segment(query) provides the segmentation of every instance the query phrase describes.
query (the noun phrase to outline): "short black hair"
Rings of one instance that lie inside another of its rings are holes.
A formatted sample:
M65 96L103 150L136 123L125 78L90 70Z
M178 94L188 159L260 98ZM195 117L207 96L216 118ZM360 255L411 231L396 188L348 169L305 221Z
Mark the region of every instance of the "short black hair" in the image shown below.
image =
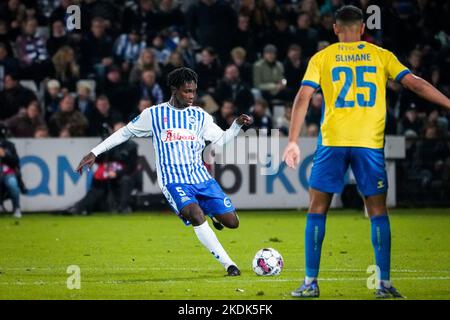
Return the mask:
M362 10L355 6L351 5L345 5L337 10L335 14L335 17L336 21L342 22L344 24L350 24L363 21L363 14Z
M197 83L198 81L198 76L196 72L189 68L185 67L181 67L174 70L168 74L167 79L167 84L169 88L172 87L179 88L183 85L187 83L192 82Z

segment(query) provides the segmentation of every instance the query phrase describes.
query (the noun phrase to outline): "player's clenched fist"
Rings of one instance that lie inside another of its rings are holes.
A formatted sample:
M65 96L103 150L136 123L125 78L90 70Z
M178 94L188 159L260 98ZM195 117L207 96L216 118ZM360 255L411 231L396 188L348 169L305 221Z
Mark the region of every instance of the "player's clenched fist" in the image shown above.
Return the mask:
M76 169L76 170L81 176L83 168L85 165L89 167L90 169L95 162L96 157L95 156L91 151L90 153L83 157L83 158Z
M300 150L298 144L295 142L289 142L286 148L285 149L283 156L283 161L285 161L288 166L293 169L297 166L300 160Z

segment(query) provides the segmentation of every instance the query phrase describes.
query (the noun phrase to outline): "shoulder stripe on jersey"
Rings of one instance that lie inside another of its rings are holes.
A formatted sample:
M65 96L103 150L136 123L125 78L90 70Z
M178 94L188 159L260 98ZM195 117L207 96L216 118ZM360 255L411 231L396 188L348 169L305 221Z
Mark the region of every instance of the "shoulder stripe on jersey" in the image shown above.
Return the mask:
M302 82L301 80L301 85L309 86L315 89L317 89L319 86L320 85L315 82L308 80L303 80Z
M400 82L402 78L408 74L412 72L408 69L405 69L396 76L395 81L399 82L399 80Z

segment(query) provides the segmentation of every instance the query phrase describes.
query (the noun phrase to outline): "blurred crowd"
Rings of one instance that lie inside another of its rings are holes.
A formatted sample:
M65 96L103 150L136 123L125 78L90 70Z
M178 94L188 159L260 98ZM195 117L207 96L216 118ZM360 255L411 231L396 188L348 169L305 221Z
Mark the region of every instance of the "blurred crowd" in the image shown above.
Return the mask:
M363 40L380 45L394 52L411 71L429 81L450 97L450 5L448 1L428 0L345 1L341 0L247 0L235 1L213 0L3 0L0 5L0 122L7 126L12 137L61 137L102 136L106 128L111 133L116 124L129 121L146 107L169 99L170 92L165 83L166 75L175 68L185 66L194 69L199 75L197 104L212 114L221 128L226 129L238 114L247 113L253 115L255 129L279 129L284 136L288 134L292 103L310 57L319 50L337 41L332 29L334 12L343 4L355 4L365 11L372 3L381 7L381 30L366 30ZM428 190L431 196L448 195L449 160L448 125L450 113L417 97L394 82L388 82L386 133L392 135L404 135L407 140L406 158L399 163L399 196L417 191L422 194ZM319 132L323 98L320 91L313 96L302 132L302 136L317 136ZM81 29L69 30L67 7L74 4L81 8Z

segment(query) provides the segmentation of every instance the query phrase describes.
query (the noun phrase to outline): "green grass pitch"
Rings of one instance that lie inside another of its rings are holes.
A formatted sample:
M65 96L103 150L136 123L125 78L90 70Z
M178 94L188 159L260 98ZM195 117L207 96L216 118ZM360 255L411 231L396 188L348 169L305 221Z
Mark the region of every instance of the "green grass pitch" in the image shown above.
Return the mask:
M291 299L290 291L297 287L304 274L304 235L305 217L304 212L284 211L240 212L241 227L236 230L225 229L216 232L223 245L242 270L242 277L224 277L225 271L198 241L191 227L185 227L176 216L168 212L150 213L136 213L126 216L100 214L87 217L68 217L43 214L26 215L18 222L7 216L0 216L0 299L268 299ZM421 210L391 210L392 239L392 279L395 286L409 299L450 299L450 209L425 209ZM370 223L361 212L353 211L332 210L328 217L319 278L322 299L373 299L373 290L367 289L368 266L373 264L373 253L370 240ZM284 256L285 268L279 277L258 277L252 272L251 263L256 251L265 247L274 247ZM80 267L81 289L67 289L67 268L72 264Z

